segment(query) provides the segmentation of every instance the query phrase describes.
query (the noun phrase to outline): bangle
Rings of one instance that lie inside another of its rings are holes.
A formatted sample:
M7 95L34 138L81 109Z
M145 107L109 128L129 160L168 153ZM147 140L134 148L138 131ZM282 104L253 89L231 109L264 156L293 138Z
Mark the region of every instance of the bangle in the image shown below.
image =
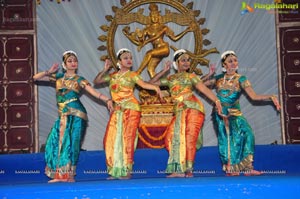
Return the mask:
M270 98L272 102L274 99L276 99L276 96L274 95L273 94Z
M216 105L217 102L221 102L220 101L218 98L215 102Z
M105 100L105 103L108 103L108 101L112 101L112 99L108 98L110 99Z
M156 90L157 88L156 92L158 93L160 91L160 87L158 85L157 87Z

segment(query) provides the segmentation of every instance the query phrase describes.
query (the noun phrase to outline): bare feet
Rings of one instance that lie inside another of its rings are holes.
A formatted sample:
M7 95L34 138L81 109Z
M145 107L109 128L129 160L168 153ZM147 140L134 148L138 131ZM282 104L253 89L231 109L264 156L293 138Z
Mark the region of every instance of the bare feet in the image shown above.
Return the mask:
M244 176L255 176L262 175L262 172L252 169L253 170L246 171L244 172Z
M227 172L226 170L226 176L238 176L241 174L238 172L231 172L233 171Z
M67 179L67 182L75 182L75 179L74 178L71 178Z
M112 176L109 177L105 179L109 180L113 180L118 179Z
M167 178L174 178L181 177L185 177L185 174L183 173L173 173L169 175L168 174Z
M53 180L49 180L48 183L53 183L60 182L60 180L58 179L51 179Z
M52 183L61 182L68 182L69 179L51 179L53 180L49 180L48 183Z
M187 173L186 171L185 177L190 178L194 177L192 171L188 171Z

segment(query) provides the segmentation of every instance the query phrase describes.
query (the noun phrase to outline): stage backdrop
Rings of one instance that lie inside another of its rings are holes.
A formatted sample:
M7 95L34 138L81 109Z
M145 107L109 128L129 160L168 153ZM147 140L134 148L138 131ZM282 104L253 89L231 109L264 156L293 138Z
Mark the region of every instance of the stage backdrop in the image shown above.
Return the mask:
M257 93L278 94L275 19L275 15L263 9L257 9L252 13L241 14L242 2L252 5L259 1L249 0L194 0L193 10L201 10L200 17L207 18L202 28L210 28L210 32L204 37L213 43L205 48L211 48L216 47L220 53L226 50L233 50L237 53L239 60L239 73L246 75ZM79 0L63 1L59 4L54 1L43 0L41 4L37 6L38 71L45 71L54 63L61 63L63 51L71 49L77 52L79 60L79 68L78 73L91 82L95 76L103 67L103 62L99 59L104 53L96 49L104 43L97 38L104 33L99 27L108 23L104 16L109 15L115 16L112 10L113 6L122 7L119 0ZM243 112L254 130L257 144L269 144L275 141L281 144L281 135L280 118L272 105L252 104L244 94L240 101ZM102 142L109 115L105 105L98 102L89 96L83 95L81 99L88 112L89 124L82 148L89 150L103 150ZM42 85L39 88L39 138L40 145L44 144L51 127L57 117L57 113L54 88ZM115 40L115 47L116 51L120 48L125 47L133 50L134 60L133 70L136 70L147 50L151 49L151 45L144 47L139 53L136 48L121 32L122 26L117 29ZM206 119L204 127L204 146L211 146L217 145L216 134L213 128L210 115L212 107L204 100L206 111ZM193 35L189 33L182 39L175 43L165 38L169 43L179 48L194 49ZM221 73L220 54L212 54L206 57L218 66L217 73ZM169 25L176 34L186 28L170 23ZM108 87L97 89L105 94L109 95ZM164 15L166 6L158 5L162 15ZM146 69L142 74L145 80L149 79ZM260 0L259 3L273 3L273 0ZM143 13L148 15L148 4ZM203 72L208 72L207 68L202 67ZM170 52L169 60L173 56L173 51ZM156 70L162 69L162 63ZM144 26L136 24L137 28ZM192 1L185 1L185 5Z

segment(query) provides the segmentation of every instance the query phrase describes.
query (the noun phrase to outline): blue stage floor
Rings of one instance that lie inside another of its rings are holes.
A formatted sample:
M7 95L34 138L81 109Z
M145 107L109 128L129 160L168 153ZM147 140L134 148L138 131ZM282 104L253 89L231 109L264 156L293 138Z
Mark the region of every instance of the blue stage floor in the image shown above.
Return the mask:
M299 198L300 192L300 176L263 176L247 177L241 176L239 177L202 177L169 179L163 178L158 178L136 179L116 181L106 180L91 181L71 183L61 183L49 184L45 183L31 184L6 185L0 187L2 199L32 199L36 198L45 199L56 199L60 198L71 199L98 199L103 198L126 199L134 199L143 198L148 199L181 198L191 199L206 198L212 199L213 198L251 198L255 199L264 198L266 199L271 198Z
M0 155L0 199L17 199L21 198L28 199L42 198L49 199L63 198L82 199L107 198L123 199L150 198L232 198L300 198L300 145L269 145L267 146L256 146L255 161L254 165L257 170L265 171L265 175L247 177L242 175L237 177L226 177L221 169L221 165L218 154L217 147L205 147L196 153L195 178L166 178L164 172L165 167L168 155L164 149L155 149L137 150L135 154L135 161L133 178L129 180L106 180L107 176L105 169L105 157L103 151L87 151L81 153L77 170L76 183L61 183L47 184L48 179L44 174L44 153L17 155Z

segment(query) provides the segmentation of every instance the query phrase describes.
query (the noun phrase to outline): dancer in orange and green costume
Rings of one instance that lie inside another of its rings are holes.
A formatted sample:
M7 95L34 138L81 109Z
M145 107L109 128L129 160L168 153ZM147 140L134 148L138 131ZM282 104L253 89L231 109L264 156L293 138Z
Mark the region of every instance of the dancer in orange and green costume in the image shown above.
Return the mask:
M160 90L158 86L147 83L143 81L140 75L130 70L132 66L132 52L125 48L119 50L117 54L119 71L109 74L105 74L111 67L111 60L106 60L104 68L96 77L94 81L95 84L100 84L105 82L109 82L109 86L112 98L114 102L114 110L108 122L104 139L104 148L106 156L106 161L108 173L111 177L108 179L127 179L131 177L132 168L134 163L134 157L135 143L137 136L137 131L140 120L141 112L139 102L134 95L134 89L136 84L145 89L154 90L161 96Z
M204 85L199 77L195 74L186 72L189 70L191 61L188 55L184 49L181 49L174 52L173 65L177 73L176 73L165 78L161 78L164 74L168 72L171 67L171 61L166 62L164 69L149 81L156 84L169 87L169 91L174 102L174 116L166 131L167 131L165 141L166 147L169 153L169 157L166 172L169 174L168 177L193 177L193 168L196 151L197 140L205 118L205 111L202 103L193 93L193 89L194 87L215 103L219 114L222 109L220 102L210 89L209 89Z
M63 53L63 73L57 72L59 68L59 64L54 64L49 70L37 73L32 77L36 81L51 81L56 83L56 95L59 117L55 122L47 138L45 149L45 157L46 165L45 172L48 177L53 179L48 182L75 182L74 177L76 174L76 167L80 153L81 141L86 129L87 123L87 112L83 105L79 99L82 90L85 90L95 97L107 102L108 107L111 111L113 108L112 101L103 94L96 91L85 78L76 74L78 66L77 54L73 51L67 51Z

